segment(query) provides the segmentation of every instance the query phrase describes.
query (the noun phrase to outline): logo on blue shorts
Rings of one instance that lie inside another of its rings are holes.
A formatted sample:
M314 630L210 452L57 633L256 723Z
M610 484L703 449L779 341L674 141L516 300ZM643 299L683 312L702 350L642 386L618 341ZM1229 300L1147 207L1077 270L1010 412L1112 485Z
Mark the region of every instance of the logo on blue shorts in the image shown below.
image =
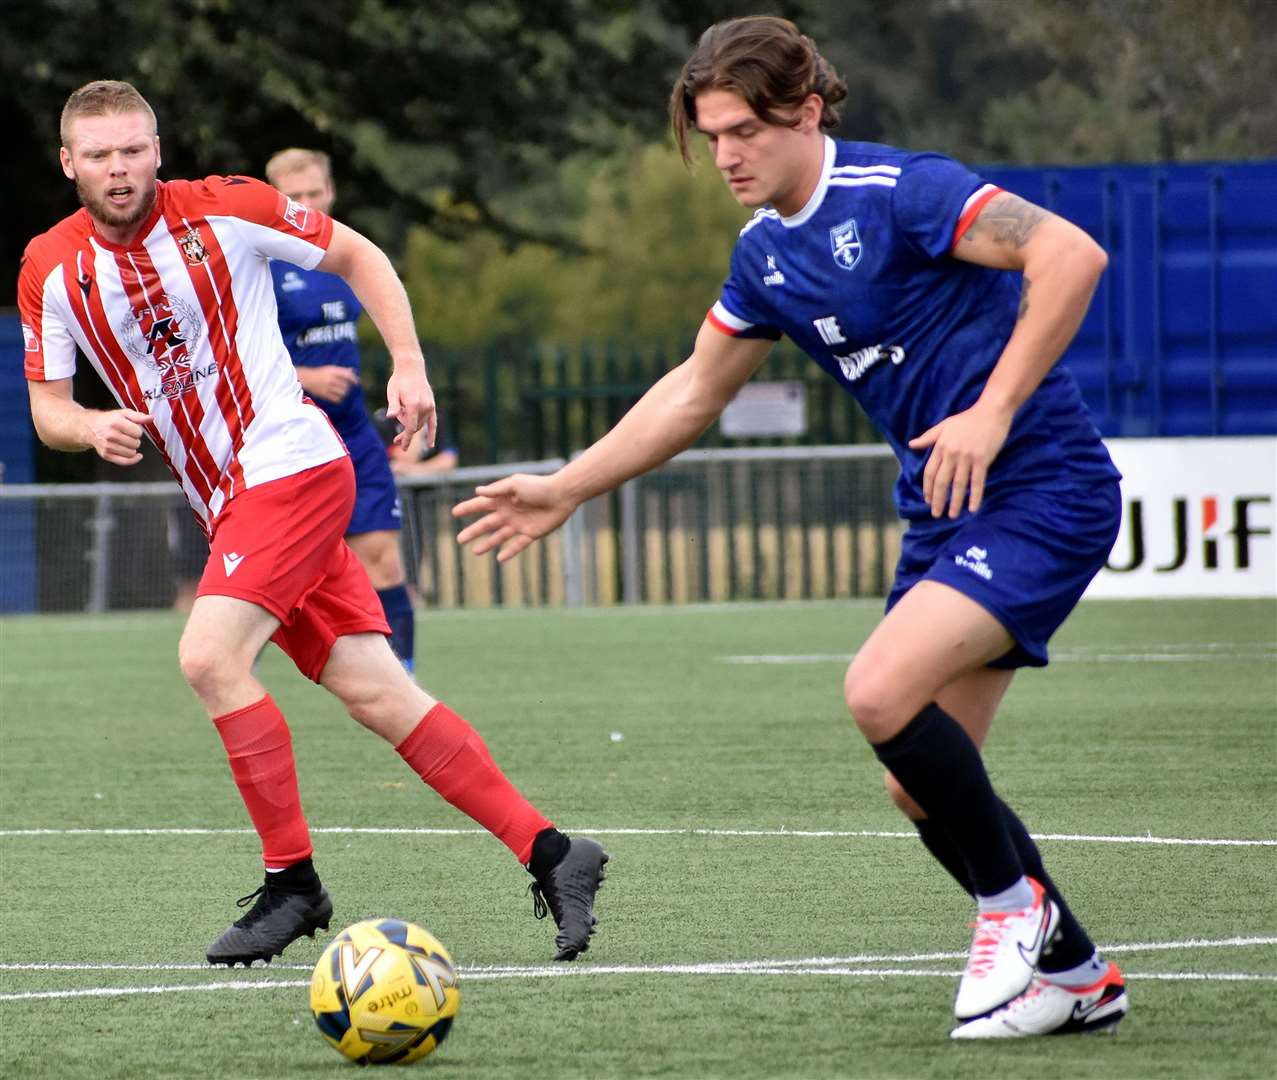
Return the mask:
M988 550L974 545L967 549L965 555L955 555L954 560L957 565L970 570L986 580L991 580L993 573L987 562Z

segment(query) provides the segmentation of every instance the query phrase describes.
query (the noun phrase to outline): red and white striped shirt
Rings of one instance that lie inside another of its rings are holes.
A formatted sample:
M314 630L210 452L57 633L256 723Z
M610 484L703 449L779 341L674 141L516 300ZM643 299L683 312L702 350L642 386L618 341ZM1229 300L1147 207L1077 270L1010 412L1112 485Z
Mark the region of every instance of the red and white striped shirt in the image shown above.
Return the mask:
M247 488L296 473L343 456L347 450L320 409L305 399L280 332L268 258L278 258L312 270L321 260L332 237L332 220L252 178L210 176L203 180L158 182L155 207L133 243L126 247L107 242L95 230L88 212L82 209L30 242L23 257L18 290L25 345L25 375L32 380L59 380L74 375L78 345L122 406L151 414L145 430L177 478L198 517L207 525L231 497Z

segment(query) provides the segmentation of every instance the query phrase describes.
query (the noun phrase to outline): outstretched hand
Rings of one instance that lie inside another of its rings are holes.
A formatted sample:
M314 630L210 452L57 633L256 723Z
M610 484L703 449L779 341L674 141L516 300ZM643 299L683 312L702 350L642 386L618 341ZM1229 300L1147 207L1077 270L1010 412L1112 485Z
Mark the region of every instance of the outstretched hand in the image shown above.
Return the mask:
M965 501L970 512L976 512L981 504L988 470L1002 448L1010 428L1010 418L978 403L969 409L949 417L908 442L913 450L932 448L923 475L923 495L935 519L946 514L952 519L959 517Z
M560 526L575 509L575 503L559 491L554 477L523 474L516 474L496 482L476 487L476 496L455 505L452 510L453 517L462 518L478 514L485 515L461 530L457 537L459 544L472 544L473 554L482 555L498 548L497 558L500 563L512 559L532 543Z

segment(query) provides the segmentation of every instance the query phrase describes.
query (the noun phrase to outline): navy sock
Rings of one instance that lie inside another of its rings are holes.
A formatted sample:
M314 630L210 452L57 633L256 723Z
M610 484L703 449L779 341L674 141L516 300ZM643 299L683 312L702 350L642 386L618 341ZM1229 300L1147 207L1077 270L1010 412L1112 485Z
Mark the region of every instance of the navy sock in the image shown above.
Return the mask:
M391 630L389 641L392 649L409 672L414 671L415 618L410 596L405 585L401 584L387 589L377 591L388 624Z
M1002 805L991 787L979 750L964 729L934 702L923 709L897 735L873 747L877 756L932 821L945 829L967 869L975 892L988 897L1011 887L1025 872L1003 816Z
M969 896L974 893L966 865L946 830L931 819L926 818L913 822L924 845L928 851Z
M1043 971L1050 972L1069 970L1086 961L1094 954L1095 946L1067 905L1060 891L1046 871L1035 843L1019 818L1003 801L999 799L1008 832L1020 858L1025 873L1043 885L1060 915L1056 933L1043 951L1040 966ZM929 818L914 822L924 846L968 895L973 893L969 874L964 863L947 831Z
M1056 933L1044 948L1039 967L1044 971L1064 971L1083 963L1095 953L1095 945L1067 906L1058 888L1046 872L1036 845L1018 816L1000 800L1007 828L1019 854L1025 873L1042 884L1060 914Z

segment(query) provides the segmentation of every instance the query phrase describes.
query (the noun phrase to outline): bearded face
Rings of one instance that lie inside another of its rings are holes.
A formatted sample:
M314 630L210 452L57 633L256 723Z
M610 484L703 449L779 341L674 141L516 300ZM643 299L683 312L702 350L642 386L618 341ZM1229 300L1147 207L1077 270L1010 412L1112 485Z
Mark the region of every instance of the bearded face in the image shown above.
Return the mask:
M137 226L147 219L155 204L157 171L160 163L159 144L150 115L140 112L126 112L94 116L79 116L71 122L67 147L62 148L61 157L64 173L74 181L79 200L94 219L106 239L118 243L128 242Z
M105 191L100 191L77 175L75 182L76 192L80 202L94 218L103 224L116 229L126 229L139 224L147 218L156 200L155 175L152 171L150 182L144 184L140 190L128 184L108 185ZM124 200L122 205L117 200Z

